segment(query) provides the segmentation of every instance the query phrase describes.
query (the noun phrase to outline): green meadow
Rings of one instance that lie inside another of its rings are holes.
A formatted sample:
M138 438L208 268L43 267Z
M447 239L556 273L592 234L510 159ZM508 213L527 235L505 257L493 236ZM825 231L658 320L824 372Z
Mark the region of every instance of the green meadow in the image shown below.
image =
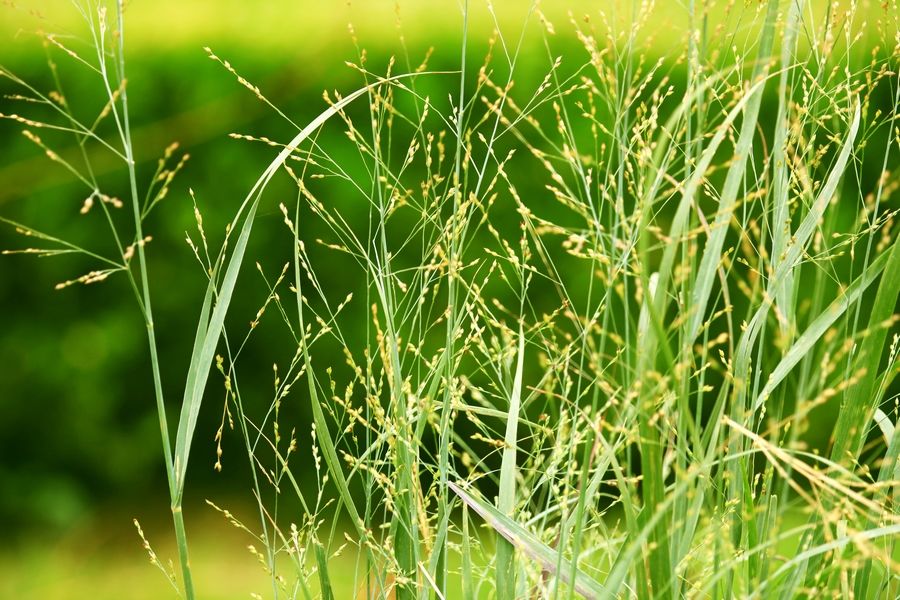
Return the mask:
M900 145L900 9L895 2L793 0L316 2L212 0L10 0L0 3L0 537L0 598L562 599L895 598L900 594L900 462L900 246L898 236Z

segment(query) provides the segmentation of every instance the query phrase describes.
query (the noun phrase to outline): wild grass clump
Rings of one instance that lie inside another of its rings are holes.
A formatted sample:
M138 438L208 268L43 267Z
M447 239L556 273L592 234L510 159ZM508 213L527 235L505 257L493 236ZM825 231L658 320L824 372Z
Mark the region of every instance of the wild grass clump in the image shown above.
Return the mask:
M896 237L900 39L896 4L867 8L852 2L823 6L802 0L718 4L690 1L680 12L681 45L661 51L651 44L661 9L650 1L553 23L533 4L521 33L497 30L489 40L471 39L468 19L485 7L462 7L458 71L431 70L428 54L410 48L380 64L362 49L351 65L361 84L353 93L327 92L323 112L306 126L296 124L222 57L208 53L283 118L287 132L279 141L239 131L233 135L276 155L243 199L224 234L205 230L200 201L193 201L197 227L187 238L206 284L173 445L157 356L143 224L184 164L170 147L144 192L136 178L129 125L122 10L80 3L97 52L88 58L47 37L103 84L109 102L93 123L79 121L69 105L3 70L27 100L51 114L45 121L7 113L54 160L82 180L90 194L82 210L103 213L118 250L114 256L95 254L24 225L13 224L41 245L21 252L85 254L97 266L74 282L93 283L118 274L128 279L145 320L185 595L195 598L181 508L199 411L221 409L216 468L229 445L240 445L251 466L255 523L218 508L252 539L252 551L271 578L271 597L335 597L336 579L362 597L561 598L896 597L900 592L896 554L900 435L896 435L900 250ZM38 136L43 129L64 130L84 145L100 144L123 159L131 196L121 201L103 194L89 167L62 161ZM226 319L232 298L252 281L248 246L261 206L278 208L284 231L255 262L266 297L249 328ZM242 357L251 352L275 364L270 390L243 388ZM536 85L519 90L520 58L537 41L544 57ZM261 322L283 329L284 346L253 345ZM289 403L308 407L309 421L287 422L281 410ZM292 183L292 200L264 193L275 178ZM356 557L353 574L334 570L336 552ZM123 202L134 213L130 228L110 218ZM209 380L224 387L224 405L212 406ZM340 129L344 140L318 138L324 128Z

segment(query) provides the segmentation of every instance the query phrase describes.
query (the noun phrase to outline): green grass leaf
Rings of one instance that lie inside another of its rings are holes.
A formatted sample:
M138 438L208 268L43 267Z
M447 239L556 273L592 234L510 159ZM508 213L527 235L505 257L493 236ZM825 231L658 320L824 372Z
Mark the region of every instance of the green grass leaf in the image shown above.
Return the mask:
M569 578L569 568L557 573L557 552L542 542L537 537L511 518L490 504L466 491L454 482L448 482L448 486L458 495L465 504L481 516L499 535L526 555L540 564L544 570L560 578L566 583L571 585L582 596L589 599L609 598L614 597L604 586L578 569L573 582ZM498 590L498 597L511 598L514 596L501 596Z
M525 344L524 333L520 327L518 338L518 346L516 368L507 416L503 455L501 465L498 504L498 510L505 515L513 516L516 502L516 457L518 445L518 425L521 399ZM497 541L496 562L496 581L498 598L514 598L516 593L516 577L515 554L513 544L500 534Z

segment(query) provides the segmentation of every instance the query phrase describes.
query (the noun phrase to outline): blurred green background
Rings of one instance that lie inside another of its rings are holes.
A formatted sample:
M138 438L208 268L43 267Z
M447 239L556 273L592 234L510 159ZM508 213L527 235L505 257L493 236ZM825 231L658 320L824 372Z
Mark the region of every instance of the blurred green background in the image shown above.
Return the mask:
M150 567L130 519L138 516L162 557L174 557L167 519L168 500L142 322L124 278L56 291L53 285L85 273L91 266L79 259L6 256L0 260L0 532L0 598L126 597L165 598L167 582ZM382 72L392 54L416 67L434 46L430 69L458 69L463 16L458 1L403 1L328 2L304 0L134 0L128 3L126 22L127 72L139 173L146 183L165 147L176 140L191 159L145 228L154 238L148 249L164 381L174 422L204 282L183 236L195 226L188 188L194 189L216 245L225 224L275 150L227 137L234 132L287 141L296 131L246 90L202 49L206 46L228 61L295 122L304 125L323 109L322 90L352 91L361 85L361 75L343 64L366 50L371 71ZM215 474L215 433L221 417L221 400L210 394L196 434L186 509L199 586L208 598L245 597L264 588L265 576L245 548L247 541L202 502L209 497L237 513L249 512L248 468L234 436L225 439L224 471ZM19 123L0 119L0 215L97 249L108 249L107 232L99 213L79 215L85 192L72 176L22 136ZM26 1L0 2L0 64L45 92L53 87L47 56L56 62L68 101L88 118L103 106L96 76L55 48L46 48L37 32L53 32L77 51L89 51L81 16L66 0ZM481 65L491 30L499 24L509 44L516 41L530 6L527 0L495 1L496 23L483 2L471 1L469 64ZM680 55L687 19L685 7L674 1L659 8L643 34L648 55ZM596 1L545 2L542 8L559 30L553 50L576 68L587 59L566 21L598 10ZM266 273L277 274L286 255L265 245L284 229L277 202L293 198L289 190L275 186L263 207L249 256L267 256ZM527 91L541 81L551 64L536 17L532 17L516 76L517 87ZM266 292L257 275L246 268L231 314L236 324L249 324ZM105 190L125 196L125 178L118 164L98 152L95 165ZM243 359L251 376L243 386L270 386L272 356L264 352ZM40 134L62 157L74 153L72 137ZM445 97L459 85L454 74L432 81L434 98ZM0 228L1 249L29 245L9 227ZM278 332L262 327L255 342L260 348L278 345ZM0 100L0 112L29 114L30 107L7 98ZM295 406L287 408L287 420L301 427L307 416ZM322 144L342 137L341 127L325 127ZM674 82L685 77L682 64L665 67ZM329 271L336 288L347 287L338 268ZM2 94L19 93L10 81L0 79ZM615 20L619 2L607 6Z

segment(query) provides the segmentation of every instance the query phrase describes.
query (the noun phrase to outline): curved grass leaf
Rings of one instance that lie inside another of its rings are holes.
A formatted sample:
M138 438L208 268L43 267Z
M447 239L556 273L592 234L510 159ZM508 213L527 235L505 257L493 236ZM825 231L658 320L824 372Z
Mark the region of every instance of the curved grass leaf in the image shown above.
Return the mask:
M759 410L772 392L785 378L793 368L812 348L819 339L835 321L843 315L849 307L859 300L862 294L877 278L886 267L888 255L884 254L876 259L848 288L843 294L832 302L829 306L806 330L794 343L781 360L773 371L765 385L758 395L752 407L753 412Z
M524 350L524 335L520 326L516 369L507 417L500 477L498 508L501 513L512 516L515 508L516 482L516 457L518 442L518 426L523 374ZM499 598L515 598L516 582L515 552L512 543L502 538L498 540L496 555L497 561L496 570L497 592Z
M825 183L809 211L799 226L790 244L784 252L768 284L767 298L775 298L780 287L792 274L799 264L804 252L819 224L827 206L831 200L844 173L858 132L861 117L859 104L857 103L847 136L836 161ZM762 302L743 333L736 352L735 362L736 366L735 370L739 377L749 377L751 353L771 307L771 300ZM811 340L813 345L818 338L813 339L813 325L824 325L826 330L850 305L852 301L839 313L832 313L833 308L829 307L820 317L831 315L820 322L817 318L804 335L811 334L800 347L795 343L785 355L785 359L797 346L797 354L793 355L799 359L813 346L806 347L805 343ZM777 383L770 379L763 391L768 395ZM743 408L746 388L742 387L739 391L741 399L737 406ZM771 376L784 378L788 372L779 372L780 363ZM753 408L753 412L761 405L757 402ZM789 366L793 368L796 362ZM789 363L784 363L786 369Z
M238 239L228 263L221 286L216 290L216 276L211 277L206 293L207 299L214 296L216 300L212 315L208 320L202 311L192 353L177 434L174 461L179 504L184 491L184 480L194 431L216 348L222 333L225 320L254 221L257 208L263 192L275 174L300 144L327 121L356 99L378 86L425 73L399 75L379 80L359 89L330 106L316 117L287 144L272 161L255 183L236 214L230 230L233 231L243 215L243 222ZM220 256L216 264L224 264L224 256Z
M888 329L882 325L889 320L894 312L900 291L900 243L894 241L885 267L885 275L880 282L868 322L868 333L863 340L855 361L857 370L865 369L863 375L849 390L841 407L835 432L835 441L832 453L832 459L838 462L844 461L846 452L851 452L854 458L859 456L866 437L866 425L871 419L881 395L875 393L876 380L885 345Z
M521 525L489 503L472 495L453 482L448 482L448 486L457 494L464 503L477 513L502 537L529 557L541 564L542 568L551 574L559 576L563 581L571 585L582 596L589 599L607 598L613 596L604 586L580 570L576 570L573 582L569 577L569 568L557 573L557 552L545 544Z

